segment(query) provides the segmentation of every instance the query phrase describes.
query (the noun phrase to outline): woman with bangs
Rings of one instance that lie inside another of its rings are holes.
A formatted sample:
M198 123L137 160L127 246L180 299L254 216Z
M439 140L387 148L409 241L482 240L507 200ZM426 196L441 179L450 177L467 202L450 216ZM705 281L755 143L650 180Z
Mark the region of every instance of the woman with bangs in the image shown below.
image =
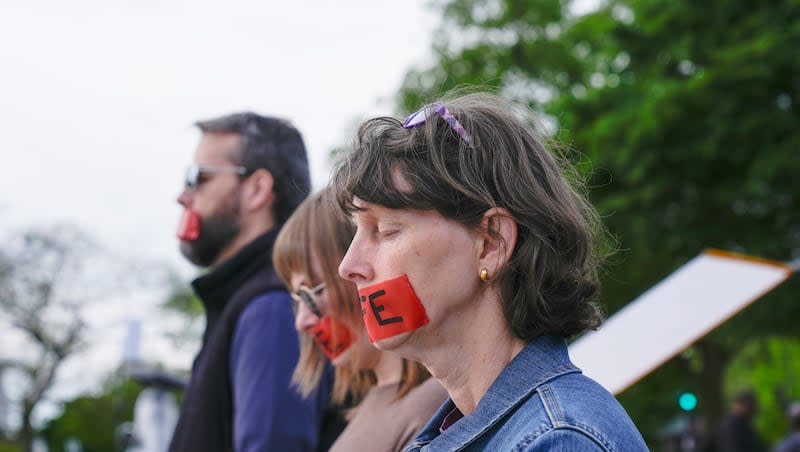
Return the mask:
M333 445L330 451L400 451L420 430L446 396L446 392L421 364L401 358L395 354L382 351L370 345L362 320L362 312L354 284L338 277L337 268L354 234L354 225L340 214L327 189L309 197L300 205L282 228L274 244L273 259L276 271L286 284L293 298L296 317L295 325L300 337L300 357L292 381L306 397L317 387L329 359L336 370L331 398L335 404L355 406L345 414L350 422Z
M342 277L356 283L368 334L377 347L423 363L450 395L406 451L644 451L648 448L627 413L608 391L582 373L569 359L566 339L598 326L602 315L593 302L598 292L596 240L602 230L596 213L580 192L577 182L566 179L573 171L549 151L540 135L533 131L528 110L491 94L474 94L426 105L403 121L389 117L371 119L360 125L355 147L336 168L332 182L339 206L356 224L356 233L338 270Z

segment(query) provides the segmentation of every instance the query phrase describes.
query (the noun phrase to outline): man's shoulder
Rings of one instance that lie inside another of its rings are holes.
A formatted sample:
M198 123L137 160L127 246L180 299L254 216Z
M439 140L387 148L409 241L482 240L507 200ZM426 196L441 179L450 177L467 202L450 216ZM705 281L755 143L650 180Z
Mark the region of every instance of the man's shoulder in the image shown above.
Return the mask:
M280 304L278 307L283 307L285 306L291 309L290 296L285 288L271 288L252 297L248 307L252 305L260 305L258 306L268 305L272 303Z
M241 279L239 285L231 294L227 304L226 309L236 311L240 311L252 304L252 302L264 297L289 297L284 284L278 276L271 265L264 265L248 276Z
M284 322L288 320L293 326L293 313L289 294L283 289L271 289L252 298L248 301L241 314L237 323L237 329L243 327L256 327L263 326L264 322L270 323L275 322Z
M235 369L237 365L244 365L250 368L258 368L268 365L274 367L276 359L284 359L288 362L296 362L299 347L297 334L294 328L294 316L288 294L282 290L271 290L252 299L240 314L233 331L233 339L231 345L231 364ZM255 355L262 356L268 352L273 359L269 360L255 360L247 364L248 357Z

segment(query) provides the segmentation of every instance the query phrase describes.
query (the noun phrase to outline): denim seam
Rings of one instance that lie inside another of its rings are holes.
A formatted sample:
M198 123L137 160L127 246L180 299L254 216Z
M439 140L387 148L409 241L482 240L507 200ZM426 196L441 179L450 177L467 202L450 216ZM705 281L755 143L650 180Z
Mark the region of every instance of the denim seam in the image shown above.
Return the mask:
M512 451L522 451L541 436L546 433L550 431L555 430L550 426L543 426L538 429L528 434L519 441Z
M579 422L569 423L566 419L555 392L549 384L543 384L536 390L539 394L547 414L554 429L564 428L577 430L582 432L587 436L604 446L607 450L612 451L613 447L602 434L590 426ZM537 431L532 434L538 436Z
M590 426L579 422L575 422L573 426L576 430L582 431L588 436L605 447L609 451L613 451L614 449L612 445L604 435Z
M408 452L418 450L430 443L432 441L420 441L418 442L413 442L408 444L403 450L403 452Z
M579 373L581 370L570 363L566 363L552 369L541 377L528 391L518 397L505 409L500 412L479 430L472 433L469 437L464 439L456 450L462 450L493 427L504 417L508 415L520 405L523 401L528 399L534 393L543 385L552 380L563 375L574 373Z
M557 428L566 424L564 415L557 398L549 383L541 386L536 390L539 394L543 405L550 421L554 428Z
M576 423L575 425L565 424L562 427L544 430L537 430L527 435L515 446L513 450L518 452L523 451L535 441L540 438L543 434L558 430L571 430L582 433L585 436L602 447L605 452L615 452L615 449L599 433L587 426L582 424Z
M608 451L612 452L615 450L614 447L608 440L601 432L594 429L588 425L576 422L575 425L577 429L584 432L591 438L605 447Z

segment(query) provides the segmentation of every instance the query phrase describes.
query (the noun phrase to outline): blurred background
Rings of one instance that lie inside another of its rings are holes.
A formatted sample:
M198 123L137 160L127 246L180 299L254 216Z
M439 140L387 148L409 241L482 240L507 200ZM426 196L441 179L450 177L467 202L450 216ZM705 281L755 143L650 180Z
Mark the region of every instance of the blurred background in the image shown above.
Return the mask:
M695 2L679 0L505 0L229 2L4 0L0 8L0 129L3 133L0 221L0 450L129 451L135 400L147 386L180 400L179 382L157 380L158 371L185 378L198 347L203 318L187 282L200 271L181 260L174 235L179 211L176 199L198 135L192 122L241 109L289 118L304 133L316 189L327 183L333 153L346 148L359 120L379 114L404 115L447 90L474 84L529 105L588 182L588 194L616 242L603 272L602 302L609 316L706 248L713 247L789 263L800 256L800 8L796 0ZM752 423L767 448L787 434L786 407L800 396L800 286L795 275L617 396L654 450L700 450L742 391L750 391L759 403Z

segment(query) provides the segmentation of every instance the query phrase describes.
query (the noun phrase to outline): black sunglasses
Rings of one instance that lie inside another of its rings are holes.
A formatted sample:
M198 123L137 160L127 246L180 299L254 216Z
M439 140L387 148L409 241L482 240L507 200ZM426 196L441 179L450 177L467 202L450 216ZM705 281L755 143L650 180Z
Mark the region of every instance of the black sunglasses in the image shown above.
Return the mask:
M200 166L192 164L187 168L185 176L185 188L190 190L194 189L207 180L204 176L208 174L227 173L234 173L242 177L250 175L253 171L242 166L224 167L218 167Z
M310 288L304 285L300 285L297 291L290 294L294 304L295 313L297 312L299 303L303 303L319 318L323 318L317 301L315 297L325 289L325 284L324 282L314 287Z

